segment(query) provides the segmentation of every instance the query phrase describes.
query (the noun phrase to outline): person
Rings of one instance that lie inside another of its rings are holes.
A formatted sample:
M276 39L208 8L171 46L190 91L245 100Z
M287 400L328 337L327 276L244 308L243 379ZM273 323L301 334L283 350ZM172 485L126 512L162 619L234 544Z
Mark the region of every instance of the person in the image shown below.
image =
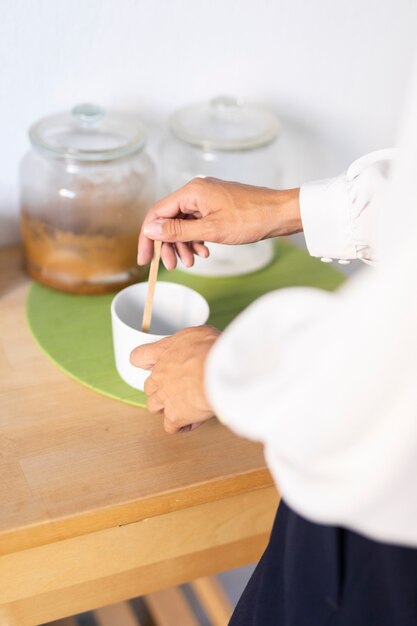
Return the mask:
M234 611L231 626L416 626L417 615L417 244L417 74L397 150L381 150L359 159L337 178L305 184L299 189L273 190L210 179L195 179L150 208L139 237L138 263L149 263L155 239L163 241L162 260L168 269L175 267L178 257L189 267L195 254L207 257L206 241L237 244L303 231L310 255L344 263L359 259L367 264L334 294L304 287L274 291L250 305L223 333L208 326L186 329L158 342L134 349L130 359L134 365L152 370L145 387L150 412L163 414L165 430L171 434L202 423L215 415L237 434L263 443L268 465L283 497L267 548Z

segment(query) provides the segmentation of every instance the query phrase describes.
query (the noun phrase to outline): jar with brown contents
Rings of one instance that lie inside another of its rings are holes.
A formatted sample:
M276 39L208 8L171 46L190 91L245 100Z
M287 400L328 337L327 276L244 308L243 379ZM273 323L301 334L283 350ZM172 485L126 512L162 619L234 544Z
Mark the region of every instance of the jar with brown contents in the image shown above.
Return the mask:
M133 120L114 115L105 115L103 110L92 105L80 105L73 110L72 115L62 115L42 120L30 128L30 138L35 149L24 157L21 167L21 225L28 272L37 280L51 287L74 293L102 293L115 290L146 277L146 268L138 268L136 261L138 233L147 210L155 199L155 176L152 161L144 152L145 136L142 127Z

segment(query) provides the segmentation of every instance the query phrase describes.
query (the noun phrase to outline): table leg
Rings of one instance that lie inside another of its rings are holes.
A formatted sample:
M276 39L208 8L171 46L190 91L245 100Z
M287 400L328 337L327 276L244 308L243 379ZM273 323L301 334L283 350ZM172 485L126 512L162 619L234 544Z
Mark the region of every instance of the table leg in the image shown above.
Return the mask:
M97 609L93 612L97 626L141 626L141 625L131 606L128 602L122 602Z
M212 626L227 626L233 611L232 605L229 599L226 595L219 581L214 577L204 577L191 582L191 586L194 592L211 621Z

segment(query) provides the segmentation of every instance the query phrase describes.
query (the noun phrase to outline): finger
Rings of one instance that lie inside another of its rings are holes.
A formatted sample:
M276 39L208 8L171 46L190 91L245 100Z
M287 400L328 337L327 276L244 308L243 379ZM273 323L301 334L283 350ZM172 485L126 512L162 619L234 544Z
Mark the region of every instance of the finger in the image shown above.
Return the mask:
M148 224L162 218L172 218L177 216L181 213L180 204L180 200L183 193L182 188L164 198L155 204L148 210L141 228L138 241L138 252L137 261L139 265L145 265L152 260L154 246L153 245L153 237L151 238L146 235L145 230Z
M139 234L138 242L138 246L137 261L138 265L145 265L151 262L153 255L154 249L154 245L153 240L147 237L144 233L144 228L147 223L154 221L157 217L156 211L156 207L152 207L146 215Z
M158 391L159 385L156 383L153 375L149 375L144 384L144 391L145 393L148 397L152 395Z
M177 262L177 257L174 245L169 243L163 243L161 250L161 259L163 263L167 270L172 270L176 268Z
M191 248L190 244L179 242L175 244L177 253L185 267L192 267L194 263L194 254Z
M165 417L164 420L164 430L169 434L175 434L179 431L181 427L176 425L171 421Z
M157 394L153 394L147 398L147 408L149 412L153 414L157 414L163 412L164 408L164 404L163 403L160 399Z
M190 244L190 245L195 254L202 258L208 258L210 253L208 247L201 241L195 241Z
M193 182L191 182L157 202L149 209L143 222L138 241L138 252L137 261L139 265L144 265L148 263L152 260L153 252L153 241L155 237L151 236L149 232L145 232L149 224L165 218L174 218L181 215L187 218L201 217L201 213L199 209L199 203L195 193L192 191L193 187Z
M140 266L149 264L152 259L154 251L154 242L143 234L143 226L139 236L138 243L137 262Z
M202 214L200 208L201 200L201 196L207 193L202 194L201 185L205 186L207 182L200 179L195 179L190 181L175 191L169 194L154 204L149 210L145 219L146 223L152 221L156 218L172 218L181 215L187 219L194 217L192 216L201 217Z
M170 338L168 337L156 342L146 344L136 347L130 354L130 362L133 366L147 370L151 370L161 355L165 351L167 342Z

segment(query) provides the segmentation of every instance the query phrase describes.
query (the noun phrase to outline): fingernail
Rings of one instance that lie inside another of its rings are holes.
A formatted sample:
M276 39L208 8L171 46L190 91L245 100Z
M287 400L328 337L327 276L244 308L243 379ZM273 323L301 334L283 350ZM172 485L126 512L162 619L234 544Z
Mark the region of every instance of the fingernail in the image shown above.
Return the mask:
M163 228L163 224L160 222L149 222L144 228L144 234L152 238L153 237L158 237L162 235Z
M193 423L188 425L187 425L180 428L180 432L188 432L193 430L199 427L200 425L200 423Z

